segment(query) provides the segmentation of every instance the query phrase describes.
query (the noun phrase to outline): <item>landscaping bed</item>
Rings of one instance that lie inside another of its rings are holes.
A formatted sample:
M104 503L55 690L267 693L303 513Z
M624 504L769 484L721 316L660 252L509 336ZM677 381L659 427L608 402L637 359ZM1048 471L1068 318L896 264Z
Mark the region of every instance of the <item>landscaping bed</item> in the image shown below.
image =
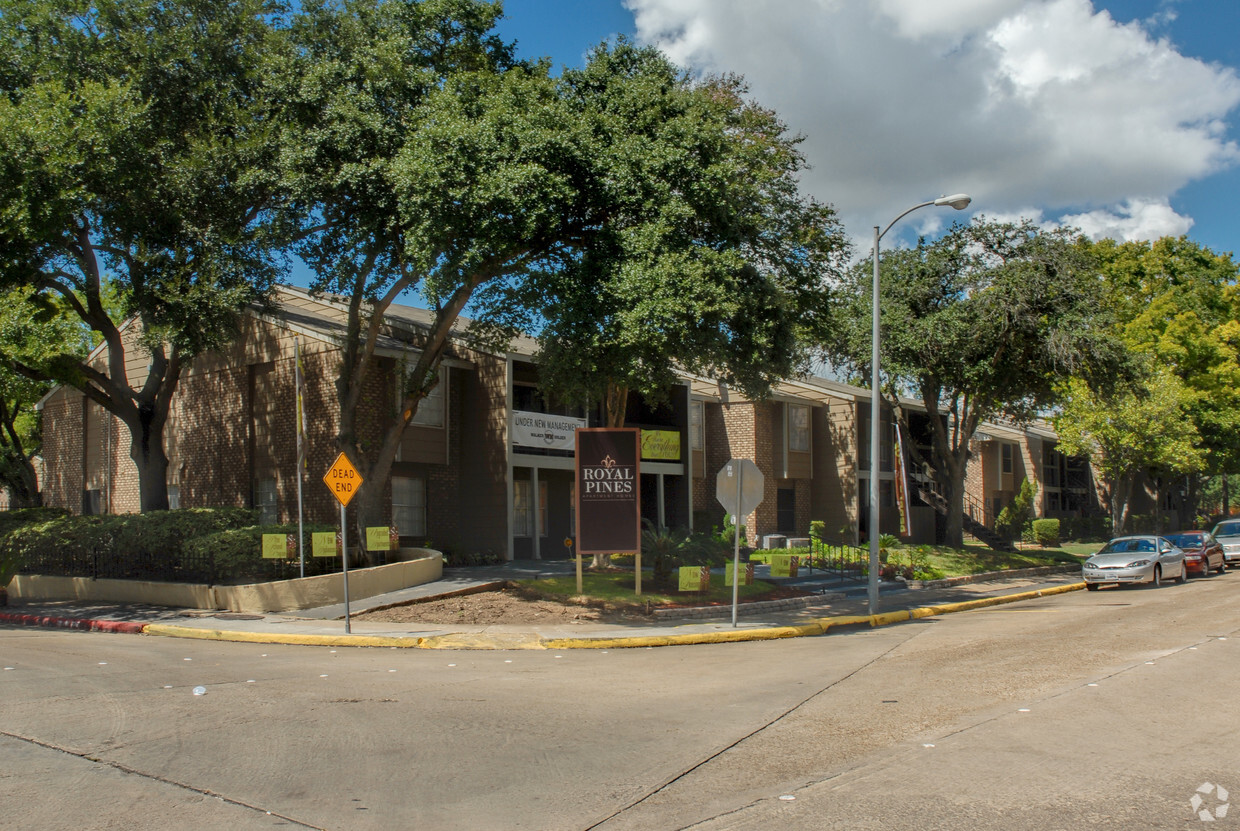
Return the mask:
M614 571L583 575L584 595L576 595L576 580L573 576L527 581L510 581L498 589L421 601L358 614L357 619L384 622L454 623L476 625L502 624L617 622L651 618L655 610L727 605L731 603L732 588L723 586L722 578L715 579L709 592L681 592L664 585L644 585L641 597L634 594L634 579L631 572ZM753 585L740 587L742 603L806 596L808 592L759 581Z

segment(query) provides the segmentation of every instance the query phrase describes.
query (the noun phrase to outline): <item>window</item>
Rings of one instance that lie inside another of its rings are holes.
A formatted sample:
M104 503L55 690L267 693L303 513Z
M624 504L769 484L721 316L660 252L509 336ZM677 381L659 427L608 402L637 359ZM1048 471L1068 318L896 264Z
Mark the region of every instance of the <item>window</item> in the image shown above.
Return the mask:
M569 534L575 539L577 535L576 514L575 482L569 482Z
M175 484L170 484L167 486L168 506L170 510L175 510L180 508L180 494L179 485Z
M704 402L698 401L690 401L690 442L692 450L704 450Z
M258 479L255 484L254 505L259 511L259 522L263 525L276 525L279 519L278 512L277 483L274 477Z
M788 432L788 450L796 452L810 452L810 420L809 415L810 411L808 406L789 404L787 408Z
M423 477L394 477L392 479L392 521L400 536L422 537L426 536L426 483Z
M1006 474L1013 474L1013 445L1005 443L1001 445L1001 473Z
M102 502L102 489L85 489L83 492L83 504L82 511L83 515L100 515L103 513Z
M445 424L448 379L446 369L440 367L438 384L420 401L411 421L412 424L424 427L443 428ZM398 404L403 401L407 388L407 381L414 368L414 363L411 361L404 364L404 378L398 376L397 394L396 396Z
M533 510L531 488L531 482L527 480L516 480L513 484L513 502L514 522L513 531L515 537L533 537Z

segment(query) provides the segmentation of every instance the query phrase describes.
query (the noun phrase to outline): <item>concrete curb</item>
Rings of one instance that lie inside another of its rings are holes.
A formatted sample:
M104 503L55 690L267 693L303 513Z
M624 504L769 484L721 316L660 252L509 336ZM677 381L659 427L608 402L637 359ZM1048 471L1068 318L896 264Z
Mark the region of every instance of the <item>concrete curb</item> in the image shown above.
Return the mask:
M147 624L125 621L108 621L13 613L0 613L0 623L12 623L21 625L116 633L129 634L142 634Z
M128 622L86 620L0 613L0 621L31 625L218 641L307 646L409 648L457 650L523 650L612 649L746 642L821 635L838 628L865 625L875 627L928 617L967 611L1050 596L1083 589L1085 584L1082 582L968 601L920 607L877 614L824 617L795 625L715 632L688 633L679 635L627 636L586 638L544 638L536 634L460 633L421 637L358 635L301 635L289 633L265 633Z

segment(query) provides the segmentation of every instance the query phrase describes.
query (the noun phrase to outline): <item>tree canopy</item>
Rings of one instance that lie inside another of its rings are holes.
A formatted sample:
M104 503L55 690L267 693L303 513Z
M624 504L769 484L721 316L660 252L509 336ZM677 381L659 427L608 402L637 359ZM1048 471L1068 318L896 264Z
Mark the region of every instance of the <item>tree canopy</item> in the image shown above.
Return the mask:
M163 428L181 370L192 356L228 340L241 307L264 294L278 272L270 210L274 193L272 124L276 103L267 93L268 68L280 64L276 22L282 7L266 0L244 0L229 4L148 0L10 0L0 20L0 287L32 289L65 305L108 346L107 364L87 363L71 352L21 371L74 386L120 419L130 432L143 510L168 506ZM116 285L124 317L136 319L139 338L129 344L103 299L106 282ZM131 348L146 354L149 369L144 377L130 377L125 364Z
M559 87L574 115L588 127L588 154L602 221L567 260L553 262L523 285L527 293L520 309L537 313L529 326L539 332L540 382L553 397L575 403L605 402L608 423L619 427L630 389L656 402L666 395L679 370L696 373L733 386L755 399L765 395L774 381L804 372L807 346L821 335L826 312L822 299L846 247L832 209L800 194L796 177L806 167L798 143L774 113L747 99L744 83L734 76L693 81L657 51L622 42L596 48L583 69L566 71Z
M998 417L1024 422L1055 401L1058 385L1074 376L1101 383L1123 365L1124 353L1112 337L1097 278L1096 262L1088 244L1066 229L1044 230L1026 222L1017 224L979 220L969 225L956 225L939 240L883 254L880 266L882 327L880 364L886 378L878 385L896 415L898 428L909 438L909 414L898 395L913 395L929 414L931 449L921 460L948 502L946 544L961 545L964 481L973 437L982 421ZM836 335L826 347L834 362L859 374L869 369L871 320L870 307L871 265L862 262L850 273L835 307Z

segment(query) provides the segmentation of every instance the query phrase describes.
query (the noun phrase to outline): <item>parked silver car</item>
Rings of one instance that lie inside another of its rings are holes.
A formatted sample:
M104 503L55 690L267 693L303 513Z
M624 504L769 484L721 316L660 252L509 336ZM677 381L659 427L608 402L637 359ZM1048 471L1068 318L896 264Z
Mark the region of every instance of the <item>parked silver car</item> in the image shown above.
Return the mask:
M1212 533L1216 540L1223 545L1225 563L1230 566L1240 565L1240 520L1224 520L1215 526Z
M1163 537L1150 535L1119 537L1111 540L1097 553L1086 560L1083 566L1083 577L1088 590L1097 590L1101 585L1148 582L1156 586L1169 578L1183 583L1187 575L1184 552Z

